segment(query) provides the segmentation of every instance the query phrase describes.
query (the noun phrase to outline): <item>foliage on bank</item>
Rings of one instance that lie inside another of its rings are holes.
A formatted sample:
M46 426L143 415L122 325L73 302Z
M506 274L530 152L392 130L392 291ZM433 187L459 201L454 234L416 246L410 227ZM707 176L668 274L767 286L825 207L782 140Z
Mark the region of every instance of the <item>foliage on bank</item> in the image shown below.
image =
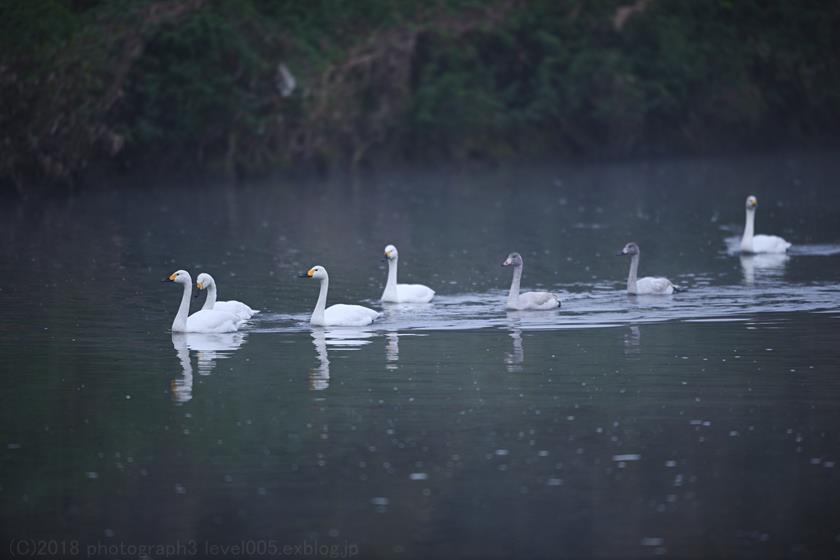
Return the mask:
M823 0L433 0L36 0L29 2L3 0L0 6L0 181L22 188L31 181L73 182L91 166L106 163L130 169L196 168L239 176L300 167L356 166L385 161L442 161L547 156L625 156L834 139L840 122L840 4Z

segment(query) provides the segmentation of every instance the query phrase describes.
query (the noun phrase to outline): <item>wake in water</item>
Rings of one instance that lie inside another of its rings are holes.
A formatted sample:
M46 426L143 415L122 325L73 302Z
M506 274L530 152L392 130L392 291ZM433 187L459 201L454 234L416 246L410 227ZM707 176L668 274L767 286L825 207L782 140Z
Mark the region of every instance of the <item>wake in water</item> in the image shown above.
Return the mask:
M576 287L553 289L563 300L563 308L545 311L504 311L506 292L499 290L483 293L437 296L433 304L383 306L383 316L363 331L370 332L416 330L467 330L516 327L543 330L603 327L639 323L678 321L748 320L751 314L770 312L819 312L840 311L840 285L791 285L780 282L772 283L762 282L759 288L751 285L757 275L765 281L768 270L753 257L744 257L745 285L718 286L699 283L674 296L629 296L614 283L597 284L589 291L578 291ZM267 312L256 321L252 332L297 332L310 330L307 314L274 314ZM770 273L776 264L770 263Z

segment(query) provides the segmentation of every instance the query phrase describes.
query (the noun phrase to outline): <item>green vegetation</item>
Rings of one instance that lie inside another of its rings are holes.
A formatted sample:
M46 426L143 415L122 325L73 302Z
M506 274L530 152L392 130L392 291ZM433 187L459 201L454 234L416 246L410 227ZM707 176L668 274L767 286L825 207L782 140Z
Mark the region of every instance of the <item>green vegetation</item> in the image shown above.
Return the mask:
M0 182L22 189L31 182L75 182L90 165L110 164L129 168L149 163L162 170L187 167L240 176L301 167L353 166L384 161L440 161L547 156L622 156L835 140L840 123L840 4L817 0L484 0L32 0L0 0Z

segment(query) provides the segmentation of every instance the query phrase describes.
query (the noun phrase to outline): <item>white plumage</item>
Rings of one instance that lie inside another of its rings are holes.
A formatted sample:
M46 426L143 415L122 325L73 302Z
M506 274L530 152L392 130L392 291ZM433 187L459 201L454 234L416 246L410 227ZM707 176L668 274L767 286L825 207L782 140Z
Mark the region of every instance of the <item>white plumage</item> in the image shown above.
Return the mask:
M243 322L239 317L226 312L213 309L207 310L203 309L191 315L188 315L192 288L192 281L189 273L183 270L179 270L169 276L165 281L177 283L184 286L181 304L171 327L173 332L184 332L217 333L237 331Z
M397 284L397 273L399 253L394 245L387 245L384 250L385 257L388 262L388 278L381 299L382 302L396 303L427 303L431 301L436 292L427 286L420 284Z
M325 268L321 266L314 266L306 273L301 276L320 280L321 285L318 300L311 316L310 323L317 326L364 326L370 324L381 314L373 309L358 305L336 304L326 308L326 300L329 282L329 277Z
M746 214L745 227L740 246L742 253L785 253L791 244L779 236L769 235L754 235L754 228L755 216L757 205L757 198L751 195L746 198Z
M207 296L204 304L201 310L209 310L213 309L226 312L234 315L244 320L250 319L255 314L260 311L253 309L249 306L237 300L221 301L217 301L217 288L214 280L212 276L206 273L200 273L196 280L196 287L200 290L207 290Z

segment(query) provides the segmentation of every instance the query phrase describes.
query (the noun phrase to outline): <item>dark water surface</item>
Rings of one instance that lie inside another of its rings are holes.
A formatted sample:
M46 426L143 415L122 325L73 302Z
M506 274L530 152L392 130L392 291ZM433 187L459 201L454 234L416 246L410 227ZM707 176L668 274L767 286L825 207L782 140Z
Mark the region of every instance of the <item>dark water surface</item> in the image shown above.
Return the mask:
M65 547L52 556L140 557L107 546L180 545L170 557L269 557L289 544L289 558L350 555L366 558L687 557L840 558L840 167L836 157L776 156L638 164L552 166L467 173L410 173L332 181L279 182L248 186L145 185L23 203L4 201L0 216L0 384L0 523L4 556L54 542ZM318 263L331 272L330 301L376 306L385 278L381 249L390 242L400 249L400 280L427 283L439 293L432 305L385 307L382 319L366 329L309 328L318 286L295 275ZM181 295L178 287L158 281L178 268L214 274L222 299L239 299L263 311L241 333L174 335L168 331ZM498 265L511 250L525 257L523 288L552 289L564 299L560 311L507 313L502 308L511 273ZM741 257L728 251L727 239L740 234L746 194L758 195L757 233L779 234L795 244L787 257ZM628 297L623 291L628 262L614 253L631 239L641 244L641 274L666 275L686 291L667 297ZM216 548L244 543L245 551Z

